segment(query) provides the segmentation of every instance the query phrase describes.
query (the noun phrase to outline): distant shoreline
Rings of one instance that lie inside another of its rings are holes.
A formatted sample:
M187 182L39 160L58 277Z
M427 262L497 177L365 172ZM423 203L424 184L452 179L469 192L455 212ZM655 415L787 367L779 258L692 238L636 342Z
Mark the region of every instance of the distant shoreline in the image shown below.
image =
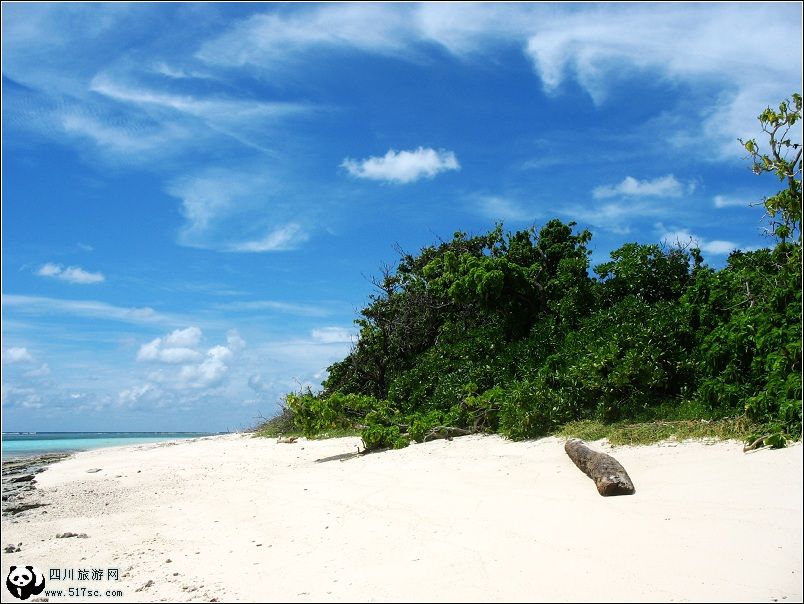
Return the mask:
M2 434L2 449L3 459L14 459L35 455L64 452L78 452L110 447L143 444L173 440L182 440L217 435L222 433L198 432L177 432L161 431L149 432L137 431L117 432L85 431L83 432L6 432Z

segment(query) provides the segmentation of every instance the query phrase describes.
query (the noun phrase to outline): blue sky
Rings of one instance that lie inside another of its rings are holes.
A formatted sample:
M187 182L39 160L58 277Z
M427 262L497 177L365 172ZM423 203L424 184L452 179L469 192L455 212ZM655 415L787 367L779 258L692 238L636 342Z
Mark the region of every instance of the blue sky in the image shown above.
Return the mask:
M329 364L348 353L355 330L352 322L373 291L368 278L396 260L395 243L411 253L459 230L482 234L500 220L512 231L559 217L592 230L593 264L625 242L696 241L710 265L722 266L730 250L767 246L761 208L751 206L779 188L772 176L753 176L736 138L759 137L758 113L801 89L802 11L800 3L724 4L99 4L2 4L2 272L3 430L225 430L251 425L258 414L271 415L284 392L320 383Z

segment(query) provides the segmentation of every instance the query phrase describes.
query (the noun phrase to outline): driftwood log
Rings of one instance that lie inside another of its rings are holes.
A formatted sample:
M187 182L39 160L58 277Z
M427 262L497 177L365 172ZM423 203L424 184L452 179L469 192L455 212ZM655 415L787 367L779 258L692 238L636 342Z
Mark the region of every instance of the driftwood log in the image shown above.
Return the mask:
M565 445L565 451L578 468L594 480L600 496L629 495L635 492L634 486L624 467L614 458L606 454L593 451L580 439L569 439Z

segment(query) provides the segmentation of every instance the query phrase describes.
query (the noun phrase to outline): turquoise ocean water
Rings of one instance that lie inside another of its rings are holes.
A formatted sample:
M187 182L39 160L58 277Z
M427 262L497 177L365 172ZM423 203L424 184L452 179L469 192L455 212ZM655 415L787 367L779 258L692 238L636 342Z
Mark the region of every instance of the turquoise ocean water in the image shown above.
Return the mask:
M2 448L3 458L17 457L47 453L80 451L114 446L131 445L200 437L211 435L211 433L171 432L37 432L33 433L2 433Z

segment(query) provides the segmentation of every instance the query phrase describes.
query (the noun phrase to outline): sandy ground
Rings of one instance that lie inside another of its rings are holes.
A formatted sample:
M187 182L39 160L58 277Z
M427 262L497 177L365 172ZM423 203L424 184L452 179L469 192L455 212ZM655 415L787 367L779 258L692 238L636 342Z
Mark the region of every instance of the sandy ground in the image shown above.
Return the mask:
M360 439L350 438L282 444L241 434L169 444L122 447L78 454L38 475L38 496L52 504L2 521L2 545L22 543L20 553L3 554L2 566L32 564L43 569L119 568L120 581L48 580L47 589L98 589L100 597L49 597L49 601L661 601L802 601L802 446L743 454L739 443L673 443L643 447L596 448L610 452L626 467L638 490L635 496L600 498L593 483L572 464L558 439L514 443L497 437L473 436L348 459L316 462L322 458L355 452ZM88 538L55 538L63 532L86 533ZM104 597L108 588L123 591L122 598ZM3 602L16 600L3 588Z

